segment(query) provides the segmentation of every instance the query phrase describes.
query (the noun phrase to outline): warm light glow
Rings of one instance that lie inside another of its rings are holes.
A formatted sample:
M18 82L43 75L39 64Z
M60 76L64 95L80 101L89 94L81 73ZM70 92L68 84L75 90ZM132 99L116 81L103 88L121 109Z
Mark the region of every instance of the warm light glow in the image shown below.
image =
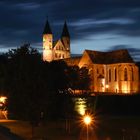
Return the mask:
M84 98L79 98L74 100L75 104L75 111L79 113L78 114L82 115L83 116L84 115L86 110L87 110L86 99Z
M106 88L109 88L109 85L106 85Z
M0 102L3 103L5 103L7 98L8 97L2 96L0 98Z
M86 125L89 125L91 122L92 121L91 116L87 115L85 116L84 116L83 120Z
M130 90L128 85L126 84L128 83L123 83L122 88L122 92L125 94L130 93Z
M80 115L84 115L85 113L85 105L79 105L79 110L78 111Z

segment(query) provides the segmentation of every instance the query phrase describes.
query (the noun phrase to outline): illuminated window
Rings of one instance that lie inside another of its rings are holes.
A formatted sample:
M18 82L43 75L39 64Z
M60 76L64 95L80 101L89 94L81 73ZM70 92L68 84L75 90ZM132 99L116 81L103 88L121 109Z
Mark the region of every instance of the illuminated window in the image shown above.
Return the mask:
M128 79L127 69L125 67L124 72L124 81L127 81Z
M117 71L115 67L114 74L114 80L117 81Z
M109 69L109 82L111 82L111 69Z

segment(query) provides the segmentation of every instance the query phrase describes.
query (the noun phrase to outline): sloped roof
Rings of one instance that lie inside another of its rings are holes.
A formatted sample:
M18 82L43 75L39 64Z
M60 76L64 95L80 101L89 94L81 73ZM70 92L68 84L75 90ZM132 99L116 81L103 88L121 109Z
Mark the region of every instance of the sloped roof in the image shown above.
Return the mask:
M61 39L54 41L53 44L53 48L54 48L58 45L62 48L63 48L64 51L65 47Z
M43 33L44 34L52 34L52 32L48 21L47 19Z
M55 46L59 40L55 40L57 41L53 41L53 47L55 47Z
M86 50L85 51L89 56L91 60L94 64L106 64L121 63L134 63L133 59L132 58L126 49L120 49L122 50L117 50L109 52L102 52L98 51Z
M70 36L67 25L66 20L63 27L63 30L61 36L62 37L70 37Z

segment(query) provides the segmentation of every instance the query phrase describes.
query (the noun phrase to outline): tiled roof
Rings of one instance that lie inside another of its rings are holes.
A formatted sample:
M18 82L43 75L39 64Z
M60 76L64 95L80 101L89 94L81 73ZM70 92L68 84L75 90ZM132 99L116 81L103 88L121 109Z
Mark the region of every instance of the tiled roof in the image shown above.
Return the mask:
M121 49L123 50L117 50L109 52L102 52L89 50L85 50L86 54L87 53L94 64L106 64L121 63L134 63L134 62L130 55L126 49Z

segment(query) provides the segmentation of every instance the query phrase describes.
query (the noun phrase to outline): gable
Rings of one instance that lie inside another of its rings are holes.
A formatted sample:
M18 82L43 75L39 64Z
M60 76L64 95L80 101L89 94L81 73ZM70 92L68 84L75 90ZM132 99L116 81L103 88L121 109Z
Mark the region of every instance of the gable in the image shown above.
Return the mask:
M65 50L65 48L61 40L59 40L55 42L54 45L54 49L57 50Z
M92 60L91 59L86 51L85 50L81 58L79 63L79 67L87 67L92 64Z

